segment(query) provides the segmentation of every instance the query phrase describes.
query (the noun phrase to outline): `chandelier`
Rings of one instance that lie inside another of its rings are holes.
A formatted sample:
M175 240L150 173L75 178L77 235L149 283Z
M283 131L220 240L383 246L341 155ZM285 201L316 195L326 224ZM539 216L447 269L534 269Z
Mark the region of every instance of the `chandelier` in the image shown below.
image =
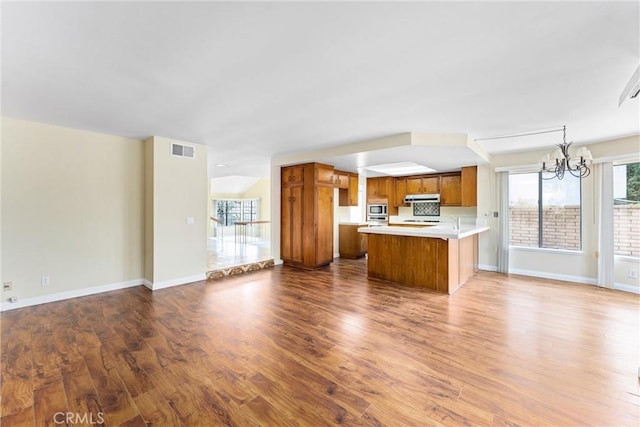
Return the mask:
M572 158L569 152L572 142L566 143L566 126L563 126L563 142L557 145L558 149L542 158L542 166L540 171L543 179L550 179L557 178L561 181L564 177L566 172L577 178L582 178L587 177L590 173L590 169L587 164L592 160L592 155L586 147L580 147L574 154L574 158Z

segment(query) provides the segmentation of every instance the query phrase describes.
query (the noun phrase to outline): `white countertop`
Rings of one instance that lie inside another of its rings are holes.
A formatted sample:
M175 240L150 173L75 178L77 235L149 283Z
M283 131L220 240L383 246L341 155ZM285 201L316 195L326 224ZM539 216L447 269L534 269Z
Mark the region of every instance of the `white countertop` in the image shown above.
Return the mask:
M423 224L438 224L442 222L449 222L453 223L454 221L452 218L436 216L417 216L395 215L390 215L389 218L389 225L400 224L410 224L414 223Z
M489 230L489 226L480 226L473 224L462 224L460 230L455 230L453 224L448 223L426 227L389 226L371 227L362 227L358 228L358 232L370 234L384 234L404 236L438 238L453 239L460 239L484 232Z

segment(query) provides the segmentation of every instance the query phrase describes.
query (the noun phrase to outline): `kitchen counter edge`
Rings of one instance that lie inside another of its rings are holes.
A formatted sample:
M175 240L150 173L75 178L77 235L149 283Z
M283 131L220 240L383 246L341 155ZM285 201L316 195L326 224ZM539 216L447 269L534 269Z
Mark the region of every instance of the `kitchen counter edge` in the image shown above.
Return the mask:
M475 226L463 225L460 230L454 230L452 224L442 224L437 226L425 227L387 226L375 227L362 227L358 228L358 232L369 234L384 234L401 236L420 237L454 239L461 239L490 230L489 226Z

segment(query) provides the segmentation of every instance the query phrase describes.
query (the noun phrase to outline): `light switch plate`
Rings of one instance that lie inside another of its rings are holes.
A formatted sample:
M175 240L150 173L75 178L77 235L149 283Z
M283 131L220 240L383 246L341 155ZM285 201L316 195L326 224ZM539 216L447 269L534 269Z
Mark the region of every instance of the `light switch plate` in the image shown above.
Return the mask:
M194 217L188 216L186 218L186 223L189 225L193 225L194 223Z

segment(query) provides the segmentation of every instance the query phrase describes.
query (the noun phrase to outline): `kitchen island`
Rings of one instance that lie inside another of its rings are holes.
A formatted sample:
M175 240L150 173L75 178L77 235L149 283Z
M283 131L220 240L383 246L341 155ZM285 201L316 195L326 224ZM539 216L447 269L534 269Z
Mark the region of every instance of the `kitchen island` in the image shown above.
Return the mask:
M462 224L458 230L450 223L425 227L388 226L382 227L359 227L358 232L368 235L368 257L367 264L368 276L411 286L426 288L440 293L451 294L469 279L478 269L478 234L487 231L490 227L471 224Z

